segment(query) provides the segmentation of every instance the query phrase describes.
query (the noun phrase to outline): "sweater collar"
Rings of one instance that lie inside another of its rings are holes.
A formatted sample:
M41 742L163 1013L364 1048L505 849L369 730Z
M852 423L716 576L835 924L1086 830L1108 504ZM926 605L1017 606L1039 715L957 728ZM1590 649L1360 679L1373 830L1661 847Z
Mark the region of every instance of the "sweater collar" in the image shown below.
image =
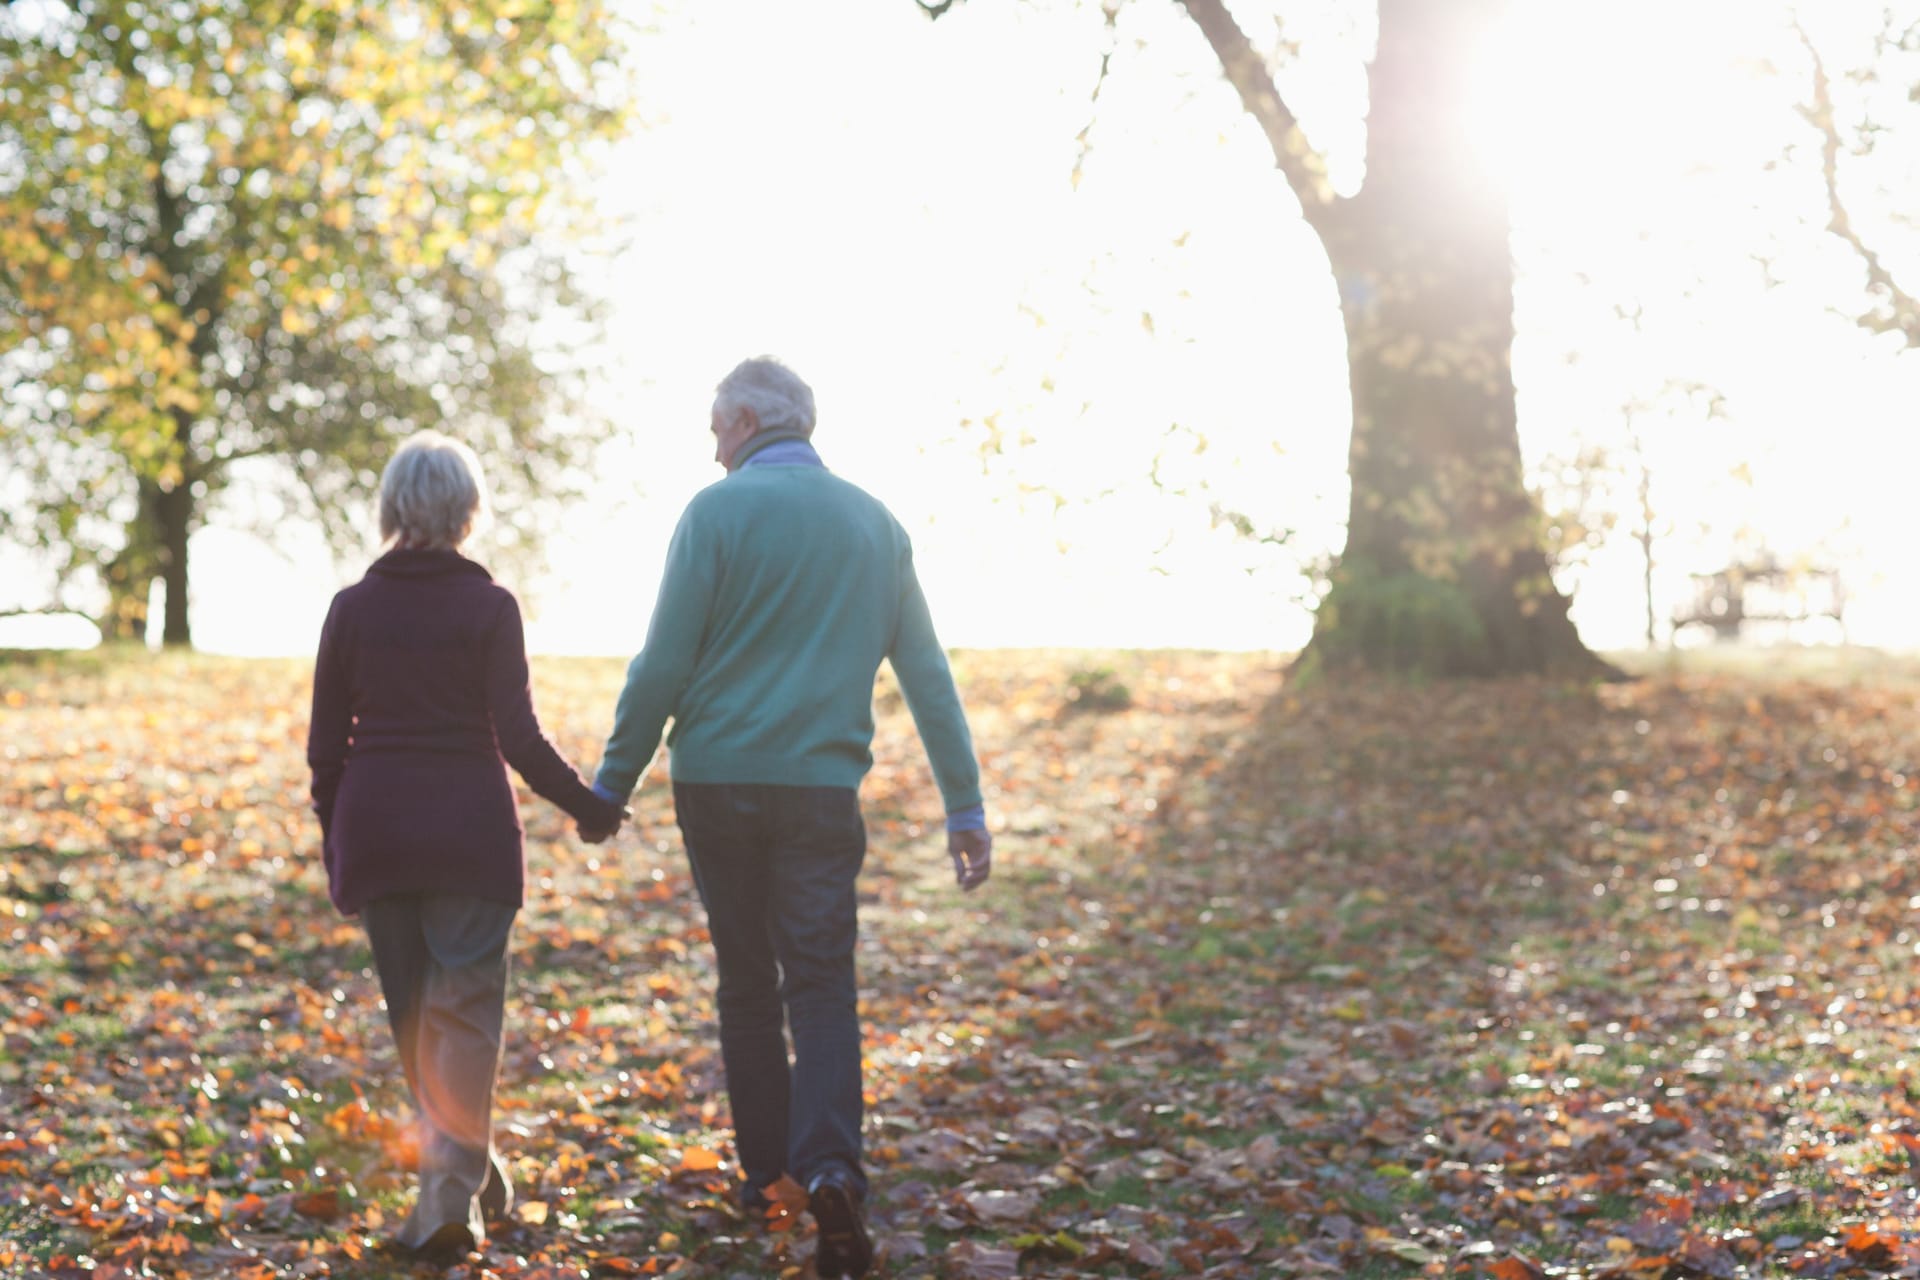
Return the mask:
M456 575L469 575L491 580L491 576L483 566L451 549L396 548L386 551L370 566L368 572L396 578L416 579Z
M822 468L824 464L806 436L797 432L776 430L761 433L748 442L734 464L735 471L754 465L806 465Z

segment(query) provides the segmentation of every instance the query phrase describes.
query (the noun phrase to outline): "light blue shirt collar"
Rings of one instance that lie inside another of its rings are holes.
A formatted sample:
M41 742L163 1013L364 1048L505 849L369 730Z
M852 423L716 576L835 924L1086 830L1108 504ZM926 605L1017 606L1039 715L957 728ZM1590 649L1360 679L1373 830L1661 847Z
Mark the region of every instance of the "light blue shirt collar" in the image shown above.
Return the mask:
M808 441L796 439L775 441L752 453L741 465L742 469L763 465L798 465L824 468L824 462Z

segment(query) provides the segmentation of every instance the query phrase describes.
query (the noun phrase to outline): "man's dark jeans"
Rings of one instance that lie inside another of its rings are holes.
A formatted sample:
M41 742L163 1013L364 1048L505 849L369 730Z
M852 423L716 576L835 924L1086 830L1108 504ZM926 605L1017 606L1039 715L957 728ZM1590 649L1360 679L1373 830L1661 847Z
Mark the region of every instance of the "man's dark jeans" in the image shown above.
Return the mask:
M854 953L857 936L855 881L866 852L866 834L855 789L743 784L675 783L676 812L717 955L721 1048L740 1162L750 1188L766 1187L788 1171L803 1185L836 1166L848 1170L864 1193L861 1136L862 1104L861 1051ZM792 1037L791 1067L783 1024Z

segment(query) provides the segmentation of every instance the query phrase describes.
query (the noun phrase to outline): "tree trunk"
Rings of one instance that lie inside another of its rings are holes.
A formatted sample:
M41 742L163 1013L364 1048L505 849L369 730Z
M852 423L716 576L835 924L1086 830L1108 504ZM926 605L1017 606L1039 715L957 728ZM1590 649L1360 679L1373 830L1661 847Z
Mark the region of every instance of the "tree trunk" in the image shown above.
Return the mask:
M1353 412L1348 537L1307 653L1321 664L1444 675L1539 673L1598 675L1611 671L1584 646L1568 616L1569 600L1552 584L1535 504L1524 487L1511 366L1513 281L1506 196L1469 136L1466 107L1476 72L1474 42L1498 6L1485 0L1380 0L1380 42L1372 72L1366 174L1361 193L1326 209L1317 221L1338 279L1348 340Z
M165 597L162 642L163 646L190 648L192 643L189 616L188 546L192 523L193 495L191 482L182 479L169 488L159 489L156 507L160 548L160 564Z
M144 644L147 632L152 584L161 576L160 553L158 542L160 489L155 480L139 479L135 515L125 526L125 545L102 567L108 594L107 612L99 622L103 641L114 643Z
M1642 451L1636 451L1640 460L1639 493L1641 524L1639 535L1643 557L1643 590L1645 610L1645 629L1646 647L1650 652L1657 648L1655 608L1655 594L1654 513L1651 502L1651 474Z
M148 630L151 590L156 579L164 585L162 645L190 647L188 544L193 525L194 501L192 482L183 478L168 486L150 477L139 480L137 513L127 525L125 546L103 567L109 598L107 612L99 623L104 641L144 643Z
M135 561L123 552L107 564L104 570L108 592L108 605L105 615L98 620L102 640L109 643L143 643L146 635L151 587L155 575L135 566Z

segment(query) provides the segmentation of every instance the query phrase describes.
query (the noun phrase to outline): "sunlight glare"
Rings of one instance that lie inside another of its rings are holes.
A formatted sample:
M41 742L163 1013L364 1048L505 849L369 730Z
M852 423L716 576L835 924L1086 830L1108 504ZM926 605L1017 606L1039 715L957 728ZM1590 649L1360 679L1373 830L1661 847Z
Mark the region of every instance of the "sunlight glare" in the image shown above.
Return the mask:
M1530 200L1546 200L1557 217L1570 214L1601 221L1642 210L1673 195L1672 186L1714 153L1716 141L1741 136L1743 102L1724 90L1730 67L1702 53L1720 47L1729 31L1752 21L1728 0L1705 0L1683 5L1641 0L1607 6L1570 6L1545 0L1516 0L1483 41L1469 115L1490 169ZM1636 181L1602 181L1631 173Z

